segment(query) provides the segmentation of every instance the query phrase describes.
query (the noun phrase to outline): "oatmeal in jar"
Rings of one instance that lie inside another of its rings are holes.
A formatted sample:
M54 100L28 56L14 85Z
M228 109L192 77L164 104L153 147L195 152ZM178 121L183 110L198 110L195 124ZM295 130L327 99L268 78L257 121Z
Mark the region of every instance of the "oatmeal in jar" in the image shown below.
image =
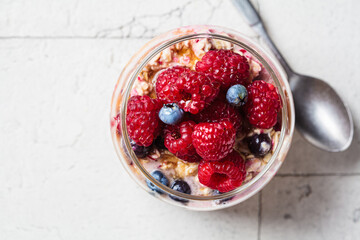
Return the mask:
M225 41L208 38L187 40L173 45L158 54L146 65L138 76L132 89L126 112L126 125L132 148L142 165L159 182L177 191L194 195L207 196L232 191L256 176L270 160L278 143L280 134L282 106L278 92L265 68L246 50ZM150 189L162 195L162 191L149 181L146 182ZM170 196L173 200L185 202L181 199Z

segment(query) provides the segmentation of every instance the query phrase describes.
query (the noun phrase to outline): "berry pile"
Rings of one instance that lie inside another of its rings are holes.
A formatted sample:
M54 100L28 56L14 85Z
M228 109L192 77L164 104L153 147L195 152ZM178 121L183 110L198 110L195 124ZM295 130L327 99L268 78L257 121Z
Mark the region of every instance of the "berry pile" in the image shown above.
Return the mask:
M246 128L257 128L268 129L273 127L277 122L277 117L281 107L280 98L275 87L271 84L260 80L250 82L250 67L247 59L243 56L230 50L210 50L196 64L195 71L181 66L170 67L162 71L156 79L156 99L152 99L148 96L134 96L129 99L126 120L128 133L131 139L131 145L136 155L141 158L145 157L152 151L153 147L159 150L166 149L180 159L189 162L199 162L198 171L199 182L219 192L227 192L233 190L241 185L246 176L245 161L239 153L234 150L237 133L241 133ZM271 139L265 133L247 138L249 150L256 156L263 156L268 153L271 147ZM187 183L178 179L170 186L175 190L190 194L191 190ZM169 182L162 172L152 172L153 178L167 186ZM161 192L154 184L147 182L151 190ZM174 200L180 200L171 195Z

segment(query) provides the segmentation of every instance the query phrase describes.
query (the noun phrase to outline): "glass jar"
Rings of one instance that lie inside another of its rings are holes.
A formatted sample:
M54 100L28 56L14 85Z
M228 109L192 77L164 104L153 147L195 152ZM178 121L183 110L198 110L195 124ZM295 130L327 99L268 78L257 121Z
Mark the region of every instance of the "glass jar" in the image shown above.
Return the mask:
M115 149L120 160L129 175L147 192L160 199L175 205L194 210L214 210L232 206L241 202L251 197L263 188L272 178L276 174L284 160L290 147L294 129L294 108L292 94L285 74L278 62L261 47L252 40L235 31L227 29L223 27L209 26L188 26L169 31L153 39L143 46L130 60L124 68L117 82L112 98L110 120L111 118L111 133ZM279 139L276 147L271 157L261 171L250 180L234 190L229 192L216 195L205 196L197 195L190 195L178 192L156 181L140 162L132 150L126 128L126 123L125 118L127 105L134 83L141 72L154 57L158 56L160 52L176 44L192 39L208 39L221 43L230 44L234 47L244 49L254 57L263 66L270 77L271 83L277 87L282 102L281 121L281 129ZM149 189L146 183L146 179L163 192L163 194L159 194ZM183 202L175 201L168 196L171 195L184 200Z

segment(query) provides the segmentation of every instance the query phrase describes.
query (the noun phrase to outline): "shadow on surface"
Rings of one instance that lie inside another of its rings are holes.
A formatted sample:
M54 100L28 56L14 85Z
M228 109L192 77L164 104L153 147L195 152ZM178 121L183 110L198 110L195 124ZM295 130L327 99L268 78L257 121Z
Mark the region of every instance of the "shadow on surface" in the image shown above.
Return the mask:
M360 173L360 139L359 130L355 124L354 129L354 135L352 143L346 151L335 153L323 151L313 146L304 139L302 137L299 133L295 131L292 145L285 161L279 173L282 174L329 174L333 173L340 174L347 174Z
M358 239L360 232L359 224L360 222L360 203L358 197L360 193L360 175L341 176L337 175L289 176L277 177L262 190L261 239L322 239L332 240L343 239Z
M286 160L279 173L262 191L261 212L261 239L335 239L353 239L360 234L359 224L360 220L359 184L360 170L360 136L358 127L354 126L354 136L352 144L346 151L338 153L325 152L314 147L308 143L296 132L294 136L293 143Z

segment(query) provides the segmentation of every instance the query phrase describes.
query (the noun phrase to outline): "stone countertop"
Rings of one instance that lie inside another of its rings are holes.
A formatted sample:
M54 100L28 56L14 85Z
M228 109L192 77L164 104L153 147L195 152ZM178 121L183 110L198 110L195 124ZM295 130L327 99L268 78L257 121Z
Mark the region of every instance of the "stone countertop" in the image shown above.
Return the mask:
M288 239L342 239L353 240L360 238L360 138L359 131L360 109L359 81L360 69L360 1L354 0L305 1L259 0L254 2L271 36L293 68L299 72L324 79L330 83L347 102L352 111L355 124L355 138L348 151L341 153L325 153L307 144L296 132L291 150L280 172L263 191L240 205L225 210L213 212L193 212L170 206L148 195L135 184L125 172L117 159L110 140L108 115L113 87L122 68L136 50L152 37L169 29L183 25L202 24L222 25L242 32L252 38L258 39L229 2L218 0L171 1L112 0L98 1L75 0L51 1L1 0L0 8L0 239L10 240L25 239L165 239L245 239L249 240Z

